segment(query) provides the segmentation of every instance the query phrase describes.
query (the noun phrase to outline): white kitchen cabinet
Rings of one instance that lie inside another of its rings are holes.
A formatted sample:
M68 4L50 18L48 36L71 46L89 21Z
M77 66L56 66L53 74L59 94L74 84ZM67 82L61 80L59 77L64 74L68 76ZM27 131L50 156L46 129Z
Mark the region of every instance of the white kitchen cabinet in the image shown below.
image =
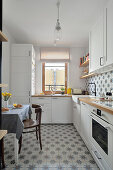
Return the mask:
M35 54L33 46L29 44L14 44L12 45L11 54L11 91L12 95L11 102L14 103L16 102L22 104L30 104L31 94L34 94L35 92Z
M52 97L52 123L72 123L72 101L70 97Z
M103 10L104 12L102 16L100 17L99 18L95 24L90 32L89 37L89 55L90 59L89 66L89 71L90 73L93 72L101 73L113 70L113 34L113 1L111 0L110 0L107 5L105 9Z
M89 146L90 148L90 125L91 121L90 120L90 115L89 117L90 113L89 105L88 105L85 103L81 102L81 137L82 137L84 141L88 148Z
M101 16L93 27L90 33L89 38L89 55L90 59L89 66L89 71L90 73L95 71L96 70L97 70L104 66L105 62L104 64L105 60L104 47L104 23L103 25L104 21L104 17L102 16Z
M38 104L42 106L42 117L41 122L44 123L52 123L52 119L51 106L51 97L32 97L32 104ZM35 113L33 113L33 118L35 118Z
M113 64L113 1L111 0L108 4L107 8L106 9L106 20L107 18L106 23L106 35L107 33L106 38L106 49L107 47L106 55L106 65L108 65Z
M75 127L79 133L80 135L81 133L81 115L80 104L78 104L74 102L73 103L73 123Z
M40 104L42 107L42 123L72 123L72 101L70 97L32 97L32 104Z
M77 116L76 111L76 104L77 103L73 102L73 124L76 129Z

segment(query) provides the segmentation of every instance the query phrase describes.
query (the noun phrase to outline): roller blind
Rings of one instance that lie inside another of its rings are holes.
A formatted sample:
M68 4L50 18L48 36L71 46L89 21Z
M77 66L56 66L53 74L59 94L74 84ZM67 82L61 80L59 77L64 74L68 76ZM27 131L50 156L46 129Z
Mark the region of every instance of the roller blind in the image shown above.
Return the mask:
M40 51L40 59L43 60L69 60L70 58L70 52L69 48L60 48L56 47L58 48L41 48Z

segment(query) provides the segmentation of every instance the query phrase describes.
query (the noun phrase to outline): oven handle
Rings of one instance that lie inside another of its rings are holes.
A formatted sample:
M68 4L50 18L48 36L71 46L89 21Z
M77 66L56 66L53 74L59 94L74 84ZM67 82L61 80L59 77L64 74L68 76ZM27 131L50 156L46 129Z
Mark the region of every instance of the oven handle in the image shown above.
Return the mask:
M97 113L95 112L97 111L93 109L93 112L90 113L94 114ZM104 114L101 114L101 118L103 116L104 118ZM99 114L98 116L100 117ZM94 112L96 113L93 113Z
M104 127L105 129L113 131L113 126L111 125L107 122L105 122L109 125L108 126L104 126L95 119L92 115L88 115L88 116L96 121Z

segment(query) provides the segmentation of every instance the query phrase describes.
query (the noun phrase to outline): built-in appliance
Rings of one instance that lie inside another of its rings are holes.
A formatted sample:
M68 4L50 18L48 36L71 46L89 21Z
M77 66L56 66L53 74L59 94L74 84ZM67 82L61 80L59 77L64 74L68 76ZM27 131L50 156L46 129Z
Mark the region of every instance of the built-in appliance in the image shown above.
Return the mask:
M89 115L91 119L91 150L92 154L97 161L100 168L107 170L112 170L113 168L113 116L108 113L102 111L98 109L91 107L91 114Z

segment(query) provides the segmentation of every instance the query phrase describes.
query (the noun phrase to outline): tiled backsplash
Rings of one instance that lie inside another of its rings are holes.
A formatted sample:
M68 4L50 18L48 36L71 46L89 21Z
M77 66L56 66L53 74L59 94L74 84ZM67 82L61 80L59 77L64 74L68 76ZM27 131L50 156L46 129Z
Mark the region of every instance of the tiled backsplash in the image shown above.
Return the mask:
M111 72L104 73L90 78L86 79L86 90L88 90L90 94L91 91L94 91L94 85L87 85L90 83L94 83L96 84L96 88L97 96L99 96L104 93L105 95L107 91L108 92L111 92L109 91L113 90L113 71L109 71Z

